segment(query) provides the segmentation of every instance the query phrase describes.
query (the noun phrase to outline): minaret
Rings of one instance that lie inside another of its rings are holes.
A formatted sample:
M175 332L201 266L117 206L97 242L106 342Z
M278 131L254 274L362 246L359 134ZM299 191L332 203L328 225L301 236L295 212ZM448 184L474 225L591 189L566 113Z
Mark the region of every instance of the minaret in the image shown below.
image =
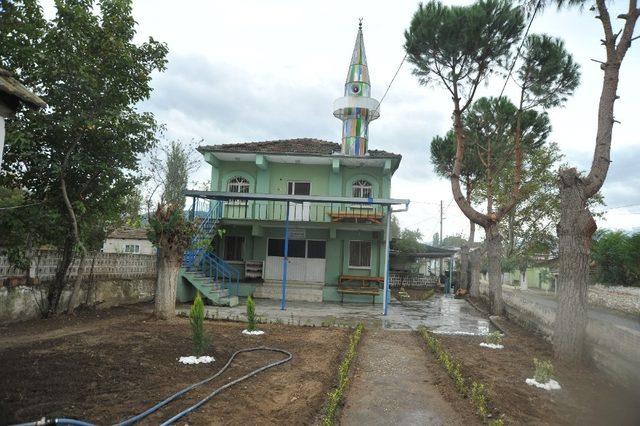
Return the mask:
M342 140L342 153L346 155L359 156L366 155L368 150L368 124L379 117L379 102L370 97L370 82L363 40L362 23L360 19L357 36L345 85L344 96L334 101L334 116L343 121Z

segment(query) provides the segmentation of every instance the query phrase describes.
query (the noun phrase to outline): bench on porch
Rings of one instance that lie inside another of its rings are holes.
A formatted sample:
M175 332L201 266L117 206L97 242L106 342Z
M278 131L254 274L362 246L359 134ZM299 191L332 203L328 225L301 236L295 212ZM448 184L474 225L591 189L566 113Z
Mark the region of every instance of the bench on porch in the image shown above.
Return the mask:
M355 276L353 275L340 275L337 291L341 294L341 303L344 303L344 294L364 295L368 295L372 296L372 303L375 304L375 297L380 294L380 290L377 286L378 283L384 283L384 277ZM349 286L345 285L345 282L353 282L353 281L361 283L359 287Z
M382 224L383 214L374 212L361 213L357 212L341 212L339 213L333 212L328 213L331 218L331 222L340 222L346 219L361 219L370 221L371 223Z

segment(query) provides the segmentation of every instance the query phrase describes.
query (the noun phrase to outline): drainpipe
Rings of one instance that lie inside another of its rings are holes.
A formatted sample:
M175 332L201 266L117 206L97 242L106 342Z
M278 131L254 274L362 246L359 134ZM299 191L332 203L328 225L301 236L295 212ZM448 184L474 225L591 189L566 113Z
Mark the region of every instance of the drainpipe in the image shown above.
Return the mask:
M285 311L286 303L286 288L287 278L288 256L289 230L289 216L290 204L287 200L286 208L285 227L284 250L283 266L282 279L282 286L281 305L280 309Z
M450 268L449 275L449 282L446 291L447 294L449 294L451 289L452 284L453 272L454 260L453 256L451 256L449 262L449 270Z

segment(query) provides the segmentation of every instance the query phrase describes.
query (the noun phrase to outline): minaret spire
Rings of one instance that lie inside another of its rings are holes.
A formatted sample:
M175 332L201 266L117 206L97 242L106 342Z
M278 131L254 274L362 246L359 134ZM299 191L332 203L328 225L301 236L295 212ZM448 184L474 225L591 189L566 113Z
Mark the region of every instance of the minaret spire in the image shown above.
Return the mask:
M379 117L379 102L370 97L370 83L362 32L362 19L359 19L358 31L354 48L345 84L344 96L334 101L334 115L343 121L342 142L342 153L346 155L366 155L368 146L368 129L369 123Z

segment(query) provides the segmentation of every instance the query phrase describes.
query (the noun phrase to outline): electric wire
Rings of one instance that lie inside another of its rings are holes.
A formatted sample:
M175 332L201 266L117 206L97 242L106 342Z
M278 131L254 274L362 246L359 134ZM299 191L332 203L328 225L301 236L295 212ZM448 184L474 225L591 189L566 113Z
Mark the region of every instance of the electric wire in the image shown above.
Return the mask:
M406 52L396 71L388 85L381 99L373 113L372 116L375 116L375 113L378 112L380 107L382 103L386 97L389 91L391 86L395 80L401 68L405 61L408 54Z

